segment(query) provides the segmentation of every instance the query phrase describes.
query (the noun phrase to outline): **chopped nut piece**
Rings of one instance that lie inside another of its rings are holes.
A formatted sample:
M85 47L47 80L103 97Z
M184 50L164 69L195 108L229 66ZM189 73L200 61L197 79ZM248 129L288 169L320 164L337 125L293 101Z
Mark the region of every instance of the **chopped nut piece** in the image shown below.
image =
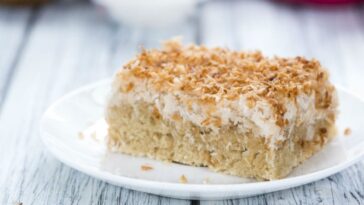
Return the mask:
M352 132L350 128L346 128L344 131L344 135L347 136L349 136Z
M188 183L188 181L185 175L181 175L179 179L179 182L182 183Z
M141 165L141 170L144 171L148 171L153 170L153 167L148 165Z

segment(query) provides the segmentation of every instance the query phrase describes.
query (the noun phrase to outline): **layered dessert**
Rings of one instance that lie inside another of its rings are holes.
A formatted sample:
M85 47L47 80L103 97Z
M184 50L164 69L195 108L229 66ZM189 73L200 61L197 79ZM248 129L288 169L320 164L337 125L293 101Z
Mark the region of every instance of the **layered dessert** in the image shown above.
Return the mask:
M317 60L307 60L303 57L287 58L275 57L271 58L265 57L259 52L249 52L233 51L223 48L208 48L204 46L190 45L184 46L177 40L171 40L164 43L161 49L142 50L135 58L126 63L114 78L111 95L108 104L106 118L109 126L108 147L112 151L161 160L181 163L194 166L203 166L215 171L238 176L267 180L278 179L286 176L298 165L320 150L335 135L335 121L337 106L337 99L334 86L329 82L327 72Z

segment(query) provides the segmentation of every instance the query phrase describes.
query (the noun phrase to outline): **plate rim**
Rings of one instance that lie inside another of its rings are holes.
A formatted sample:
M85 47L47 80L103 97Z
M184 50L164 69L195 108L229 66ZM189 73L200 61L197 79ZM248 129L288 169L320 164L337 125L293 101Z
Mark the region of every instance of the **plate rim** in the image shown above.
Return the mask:
M70 167L100 180L119 186L125 186L130 189L137 190L141 190L137 188L160 190L160 192L188 192L200 195L223 192L227 193L232 192L232 193L257 190L270 190L268 191L261 191L256 194L271 192L295 187L322 179L337 173L355 164L364 158L364 152L354 156L349 160L322 170L317 171L307 174L292 177L269 181L261 181L237 184L186 184L171 182L165 182L142 179L119 175L109 172L97 169L96 170L91 166L83 164L78 164L65 156L58 153L54 148L49 141L50 137L56 137L45 131L44 126L48 114L55 107L67 99L85 91L94 88L107 84L111 84L111 78L107 78L75 89L67 93L56 100L49 106L43 114L40 121L40 135L43 143L48 151L60 161ZM352 96L364 104L364 99L363 99L355 93L347 89L340 85L335 84L335 88Z

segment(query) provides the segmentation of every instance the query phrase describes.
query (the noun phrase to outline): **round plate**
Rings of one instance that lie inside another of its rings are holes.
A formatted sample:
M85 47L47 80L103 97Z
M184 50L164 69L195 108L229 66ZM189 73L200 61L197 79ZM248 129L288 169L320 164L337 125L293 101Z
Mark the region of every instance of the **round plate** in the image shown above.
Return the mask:
M363 101L343 89L338 88L340 103L340 115L338 121L339 135L321 151L295 169L291 175L284 179L272 181L258 181L216 173L204 168L192 167L179 164L162 162L144 158L112 153L108 152L105 145L105 140L107 133L107 125L103 119L105 103L110 86L110 80L105 80L77 90L66 95L54 103L45 113L41 121L41 133L44 144L54 156L67 165L96 178L103 180L112 184L121 186L131 189L170 197L186 199L224 199L250 196L289 188L308 183L328 176L343 170L361 159L364 155L364 128L361 124L364 120L364 105ZM343 130L348 127L353 131L350 135L344 137ZM179 179L183 174L187 179L189 183L180 183ZM150 166L152 170L143 170L141 166Z

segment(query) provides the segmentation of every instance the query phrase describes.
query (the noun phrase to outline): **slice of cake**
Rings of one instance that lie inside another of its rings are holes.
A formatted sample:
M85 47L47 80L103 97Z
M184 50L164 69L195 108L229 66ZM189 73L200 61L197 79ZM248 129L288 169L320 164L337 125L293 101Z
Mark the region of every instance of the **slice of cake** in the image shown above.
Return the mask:
M258 52L241 52L220 48L208 48L194 45L182 46L179 41L172 40L166 42L161 50L143 50L137 57L126 64L117 74L113 82L113 88L107 109L107 121L109 125L108 147L113 151L196 166L204 166L216 171L238 176L269 180L285 177L298 165L318 151L332 138L335 132L335 120L337 105L337 99L333 85L328 80L328 74L316 60L307 60L301 57L291 58L267 58Z

